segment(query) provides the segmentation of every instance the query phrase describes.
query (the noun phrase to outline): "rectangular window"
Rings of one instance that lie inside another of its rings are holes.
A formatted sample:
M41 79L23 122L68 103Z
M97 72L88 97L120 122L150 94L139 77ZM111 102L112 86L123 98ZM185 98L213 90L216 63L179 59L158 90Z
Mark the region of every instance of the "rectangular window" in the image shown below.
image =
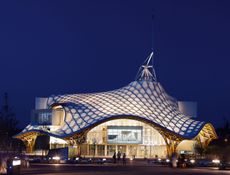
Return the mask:
M116 150L116 149L115 145L108 145L107 148L107 156L112 156Z
M107 138L107 142L110 144L142 144L143 141L142 140L143 127L141 126L108 126L107 129L108 134Z
M104 156L105 154L105 146L103 145L97 145L97 150L98 156Z
M36 110L32 111L31 119L31 123L34 125L51 125L52 123L52 110L46 109L42 109L40 110Z
M89 145L89 155L93 155L93 157L96 153L96 145L95 144L93 145Z

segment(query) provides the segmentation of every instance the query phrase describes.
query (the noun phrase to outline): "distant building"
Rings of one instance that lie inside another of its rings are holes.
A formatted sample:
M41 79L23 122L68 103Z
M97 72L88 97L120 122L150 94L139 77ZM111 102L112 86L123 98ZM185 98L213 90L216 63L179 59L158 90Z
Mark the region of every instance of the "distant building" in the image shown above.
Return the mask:
M152 52L140 69L136 80L126 86L116 90L105 92L82 94L75 94L55 95L45 98L36 98L35 110L32 112L31 123L20 133L14 137L22 140L26 144L28 153L33 153L33 149L36 137L40 135L46 135L50 136L50 149L68 147L70 156L75 156L78 154L85 156L112 156L116 151L125 152L128 157L134 156L137 157L164 157L169 156L176 151L192 151L195 143L197 142L205 146L213 139L217 137L213 126L209 123L198 121L193 118L197 118L197 106L195 102L179 102L175 99L167 94L161 85L157 80L153 66L150 64L153 54Z

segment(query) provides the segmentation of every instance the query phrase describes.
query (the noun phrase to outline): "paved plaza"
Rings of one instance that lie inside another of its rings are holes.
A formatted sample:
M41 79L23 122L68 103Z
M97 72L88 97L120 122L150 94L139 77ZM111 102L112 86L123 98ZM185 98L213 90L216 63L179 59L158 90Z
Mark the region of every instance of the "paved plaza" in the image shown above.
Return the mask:
M90 164L88 165L66 164L33 164L30 168L22 171L22 174L29 175L33 175L31 174L38 175L38 174L45 175L53 175L57 174L64 175L172 175L170 174L179 175L210 175L214 174L218 175L225 174L230 174L230 170L219 170L216 168L211 167L199 168L191 168L183 169L166 167L162 166L146 165L124 165L126 166L120 165L115 165L111 164L99 165Z

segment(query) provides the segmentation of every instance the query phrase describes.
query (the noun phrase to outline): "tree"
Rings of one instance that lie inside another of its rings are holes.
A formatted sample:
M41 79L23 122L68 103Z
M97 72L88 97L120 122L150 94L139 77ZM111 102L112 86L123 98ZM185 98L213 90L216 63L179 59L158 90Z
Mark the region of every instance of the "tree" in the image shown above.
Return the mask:
M0 151L13 151L17 150L22 147L20 146L22 145L20 141L17 140L12 138L12 136L18 133L19 131L18 127L17 129L18 122L16 118L15 119L15 115L12 111L12 108L9 107L8 102L8 95L6 92L4 95L4 102L2 107L0 110L0 141L1 139L0 146Z
M201 157L203 157L205 155L206 151L206 149L200 144L196 143L194 147L195 153L197 154Z
M218 139L212 141L209 145L207 149L207 155L214 157L217 157L223 159L227 159L224 157L229 157L230 155L230 132L229 121L226 119L224 119L224 126L216 129L217 135L218 135Z
M43 155L44 151L50 150L49 149L49 147L50 137L48 135L41 135L37 137L35 143L35 150L41 150L42 152L42 157L44 154Z

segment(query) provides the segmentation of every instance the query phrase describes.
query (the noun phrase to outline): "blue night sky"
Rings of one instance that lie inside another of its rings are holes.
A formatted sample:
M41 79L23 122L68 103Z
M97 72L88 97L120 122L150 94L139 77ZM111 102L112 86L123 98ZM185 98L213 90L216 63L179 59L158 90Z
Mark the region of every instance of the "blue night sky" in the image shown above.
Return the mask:
M154 28L154 46L155 56L154 65L158 79L167 92L178 99L198 101L198 119L212 122L217 127L223 122L223 118L230 118L230 68L230 1L220 0L131 0L103 0L53 1L49 0L43 1L0 1L0 100L2 104L4 92L8 92L10 103L20 122L21 127L25 126L30 120L30 112L34 107L35 96L41 97L56 94L94 92L112 90L126 85L134 80L139 67L151 51L152 40L151 17L153 8L155 13Z

